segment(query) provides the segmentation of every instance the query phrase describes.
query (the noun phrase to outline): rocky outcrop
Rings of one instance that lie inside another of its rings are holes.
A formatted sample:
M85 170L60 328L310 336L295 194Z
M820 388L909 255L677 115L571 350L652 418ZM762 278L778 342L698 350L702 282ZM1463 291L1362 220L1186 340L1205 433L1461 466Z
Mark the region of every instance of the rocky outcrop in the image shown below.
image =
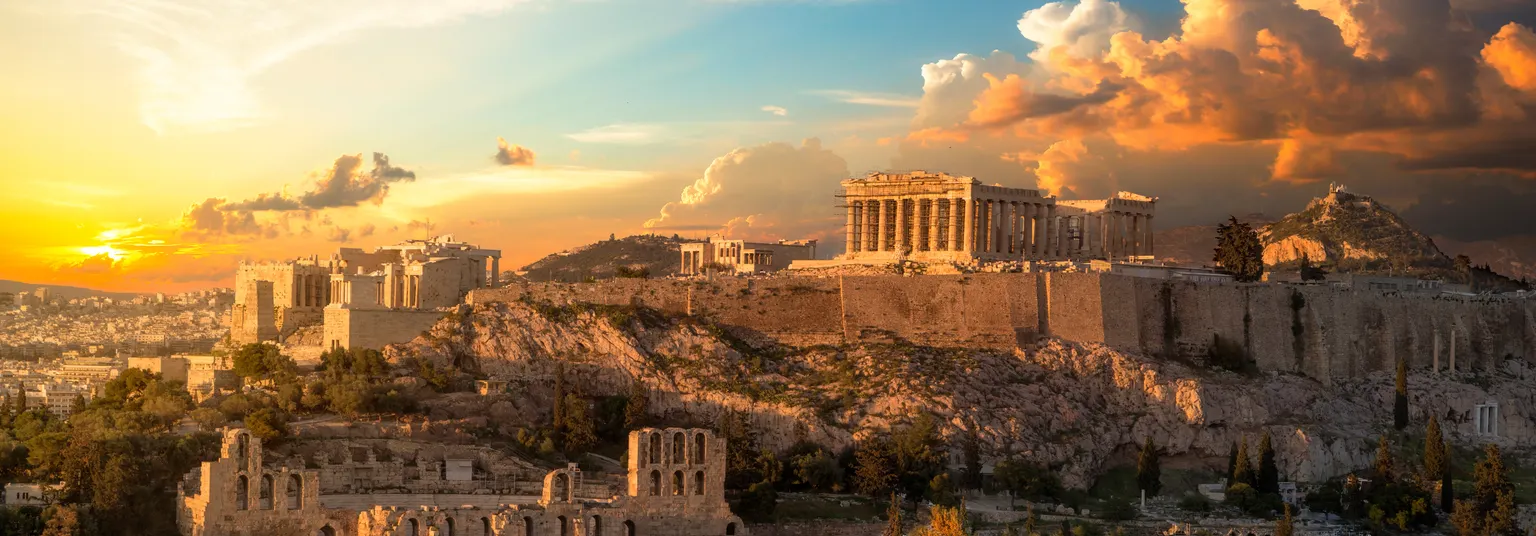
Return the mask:
M1451 262L1435 245L1430 238L1413 229L1396 214L1370 197L1351 193L1335 184L1326 197L1314 199L1304 210L1287 216L1261 229L1260 236L1264 246L1263 258L1266 265L1282 265L1300 261L1303 257L1315 264L1336 266L1345 261L1353 261L1352 265L1370 268L1382 263L1390 263L1399 268L1413 267L1423 270L1448 268Z
M1282 475L1314 482L1370 465L1376 437L1390 426L1393 384L1387 372L1336 381L1330 386L1297 374L1240 375L1120 352L1105 346L1048 339L1037 346L1006 351L923 347L904 343L790 348L765 344L756 348L722 328L688 317L668 317L646 308L494 302L465 308L414 341L385 349L391 359L417 357L512 382L518 395L479 404L494 416L486 420L508 426L537 422L547 411L555 367L563 362L567 383L588 396L624 394L637 378L653 389L651 411L660 419L678 422L708 422L725 410L749 412L765 448L782 449L804 439L837 449L906 421L920 411L938 417L949 440L978 437L988 458L1016 455L1056 466L1068 485L1086 486L1108 466L1132 462L1137 448L1148 435L1184 466L1224 467L1230 444L1246 436L1253 443L1266 430L1273 438ZM1489 400L1501 404L1503 441L1526 445L1535 437L1531 410L1536 393L1519 368L1452 377L1415 369L1408 386L1416 427L1433 412L1457 443L1470 444L1474 406Z

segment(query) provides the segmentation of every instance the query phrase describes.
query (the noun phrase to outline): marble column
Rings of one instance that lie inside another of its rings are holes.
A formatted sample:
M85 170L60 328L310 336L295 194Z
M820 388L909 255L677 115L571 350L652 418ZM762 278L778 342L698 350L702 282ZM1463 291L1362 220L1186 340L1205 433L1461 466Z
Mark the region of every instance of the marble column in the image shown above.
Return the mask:
M863 235L862 233L863 246L862 251L877 251L878 209L874 201L862 201L863 207L862 221L863 227Z
M1433 372L1437 374L1440 372L1440 335L1438 330L1435 330L1433 338L1432 355L1433 355L1432 368Z
M1145 227L1144 250L1144 255L1155 257L1153 221L1153 215L1148 214L1144 216Z
M992 212L993 220L990 229L993 235L990 241L993 253L1005 253L1005 222L1006 218L1005 211L1005 204L1001 199L993 201L993 208Z
M1030 254L1034 260L1043 260L1044 256L1044 221L1046 210L1045 205L1037 203L1032 204L1032 216L1031 220L1032 234L1032 242Z
M1019 249L1020 253L1019 257L1026 260L1033 258L1032 251L1032 230L1033 204L1025 202L1020 204Z
M964 201L963 219L962 223L963 235L962 250L968 252L975 252L975 230L976 208L977 199L973 198L969 198Z
M878 227L876 231L877 251L884 252L889 249L888 236L886 232L890 217L887 200L879 200L878 221Z
M499 257L492 257L492 273L491 286L495 287L499 286L499 276L500 272L499 267Z
M852 253L859 251L857 240L858 236L856 225L856 215L855 204L848 204L847 209L846 244L845 251Z
M951 197L948 201L948 210L944 224L949 226L947 239L945 246L945 251L959 251L959 228L960 216L964 212L960 209L959 200Z
M1054 260L1054 241L1056 228L1055 215L1055 207L1052 205L1046 205L1046 214L1043 219L1045 231L1043 239L1043 246L1041 258L1045 260Z

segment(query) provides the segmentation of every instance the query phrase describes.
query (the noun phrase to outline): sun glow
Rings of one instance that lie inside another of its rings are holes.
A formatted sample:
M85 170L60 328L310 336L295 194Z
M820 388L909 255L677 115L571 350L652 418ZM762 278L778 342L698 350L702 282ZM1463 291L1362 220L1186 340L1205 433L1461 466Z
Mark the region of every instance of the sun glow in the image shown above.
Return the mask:
M96 257L104 254L114 261L120 261L128 256L127 252L117 249L110 245L102 245L104 246L86 247L79 248L82 253L90 257Z

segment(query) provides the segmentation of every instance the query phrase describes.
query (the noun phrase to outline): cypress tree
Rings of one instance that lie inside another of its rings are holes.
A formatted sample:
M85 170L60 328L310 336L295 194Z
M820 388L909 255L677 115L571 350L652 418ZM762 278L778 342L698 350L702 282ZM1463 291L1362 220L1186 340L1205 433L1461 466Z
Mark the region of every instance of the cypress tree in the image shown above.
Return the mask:
M1137 481L1139 488L1145 492L1147 496L1158 496L1161 487L1160 476L1160 462L1155 444L1149 434L1144 444L1139 457L1137 471Z
M1228 480L1228 484L1229 486L1236 483L1234 477L1236 470L1236 462L1238 455L1238 444L1235 440L1231 445L1229 452L1229 456L1227 468L1225 476Z
M1243 438L1239 445L1236 456L1235 466L1229 486L1239 483L1247 484L1252 487L1255 483L1255 476L1252 469L1247 447L1246 438Z
M1273 536L1293 536L1293 523L1291 507L1289 504L1284 504L1283 516L1277 521Z
M882 533L882 536L903 536L903 529L901 517L901 511L895 493L891 493L889 505L887 511L888 522L886 527Z
M1257 484L1254 488L1261 493L1278 493L1279 474L1277 464L1270 434L1267 430L1262 435L1259 445L1259 463Z
M1384 482L1390 482L1394 480L1394 462L1387 437L1383 434L1379 440L1378 448L1374 465L1376 477Z
M1408 424L1408 402L1406 388L1407 367L1405 360L1399 359L1397 364L1396 383L1396 390L1394 398L1394 425L1397 430L1402 430L1406 428Z
M1441 484L1440 499L1443 511L1452 512L1455 504L1453 482L1451 476L1449 453L1449 448L1448 444L1442 444L1442 448L1447 454L1442 460L1440 479Z
M1423 472L1426 481L1440 478L1445 472L1446 452L1445 441L1436 416L1432 414L1426 427L1423 461Z

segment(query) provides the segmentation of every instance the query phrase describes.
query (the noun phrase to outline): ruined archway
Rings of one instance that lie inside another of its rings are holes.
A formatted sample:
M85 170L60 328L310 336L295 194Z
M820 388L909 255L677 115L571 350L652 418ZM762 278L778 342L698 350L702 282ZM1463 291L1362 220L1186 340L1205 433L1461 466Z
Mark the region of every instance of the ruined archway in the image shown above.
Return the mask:
M302 504L303 486L301 477L298 475L290 475L286 487L286 508L290 510L297 510L302 509Z
M695 435L693 446L693 456L691 462L695 464L702 464L706 463L706 436L702 432Z
M704 495L704 471L699 471L694 474L693 493L695 495Z
M481 536L493 536L493 531L491 521L488 517L481 517L481 528L482 526Z
M677 496L685 495L684 494L685 489L683 472L679 470L674 472L672 480L672 495Z
M650 475L649 489L651 496L661 496L661 473L657 470L653 470Z
M241 475L237 477L235 484L235 502L237 510L245 510L249 509L249 482L247 476Z
M650 463L655 464L662 464L662 458L661 438L659 434L652 433L654 434L649 434L650 452Z
M686 463L685 458L685 435L681 432L676 432L672 438L671 461L672 464L682 464Z
M259 509L266 510L270 510L274 508L274 481L272 475L262 475L259 481L258 500Z
M336 530L329 525L326 525L317 531L317 536L336 536L337 533Z

